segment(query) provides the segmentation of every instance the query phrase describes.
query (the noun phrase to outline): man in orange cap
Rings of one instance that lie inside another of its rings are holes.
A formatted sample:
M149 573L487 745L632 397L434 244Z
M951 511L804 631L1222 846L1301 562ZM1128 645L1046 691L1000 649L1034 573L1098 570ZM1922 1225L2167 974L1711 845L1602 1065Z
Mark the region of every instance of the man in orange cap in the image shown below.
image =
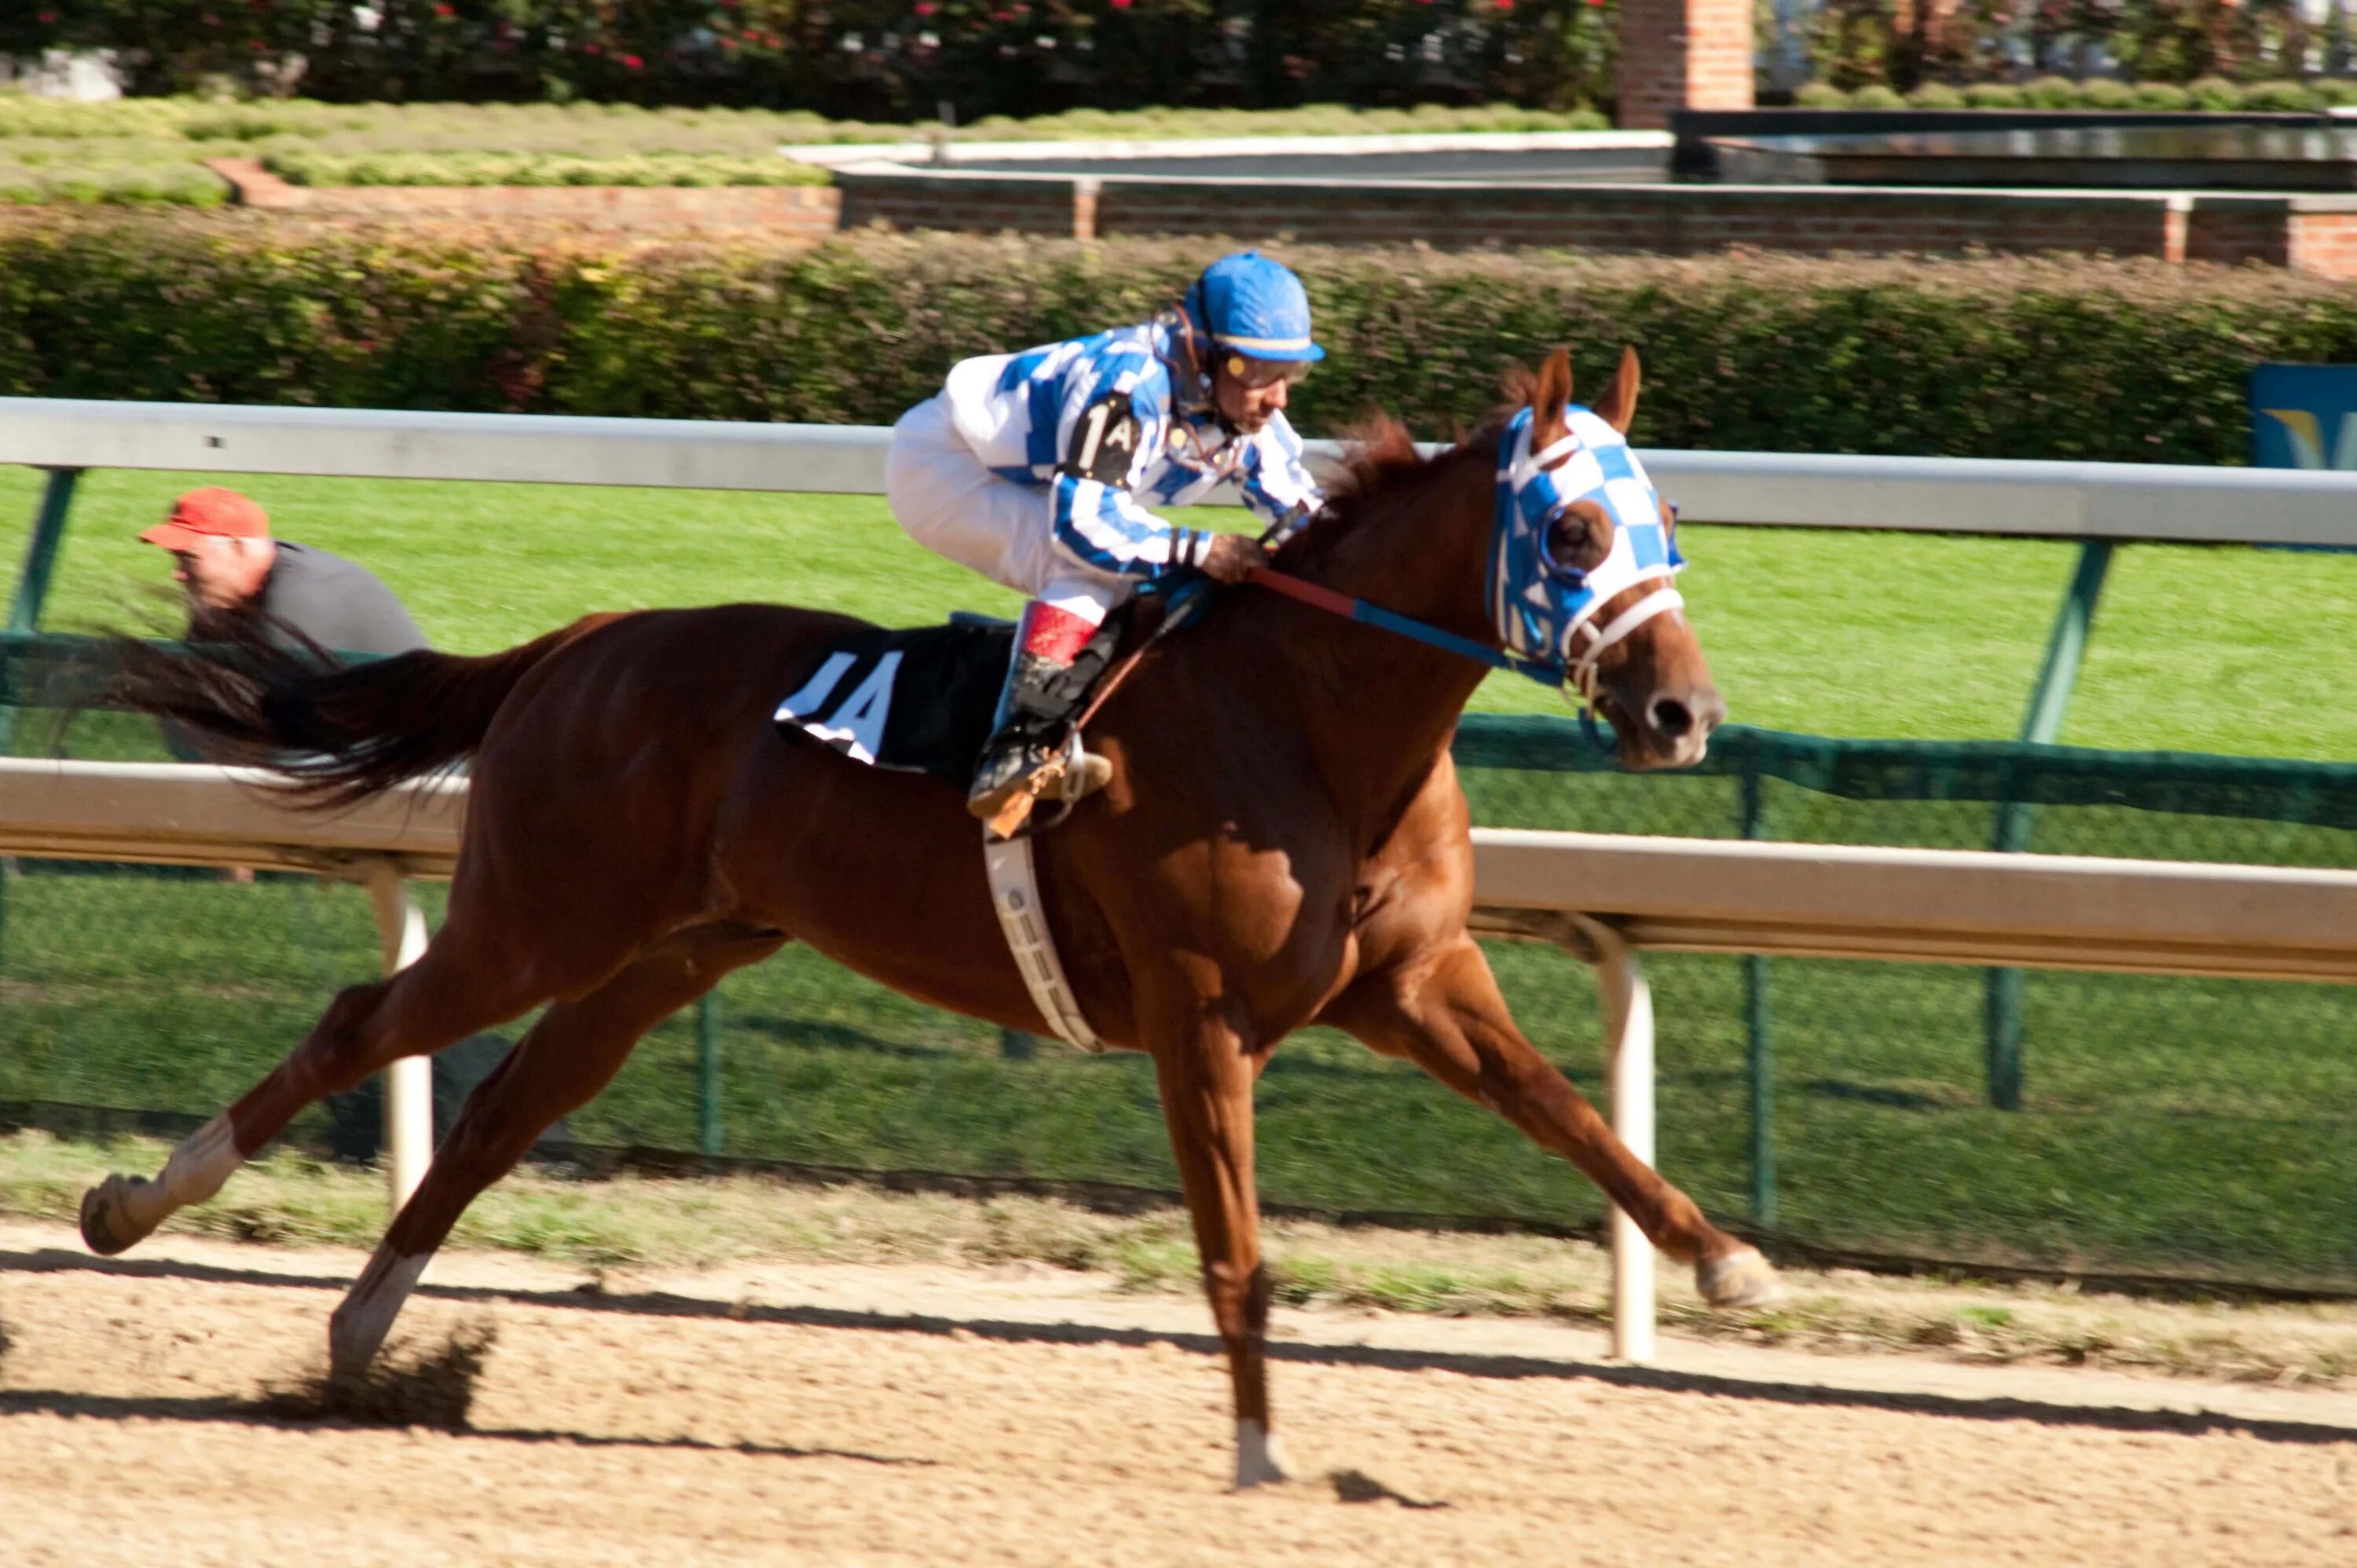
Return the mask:
M141 533L141 539L172 553L175 575L195 604L217 609L256 608L300 632L326 650L346 653L393 654L427 647L425 637L397 598L368 570L328 553L272 537L267 515L253 499L225 488L206 487L180 496L165 521Z

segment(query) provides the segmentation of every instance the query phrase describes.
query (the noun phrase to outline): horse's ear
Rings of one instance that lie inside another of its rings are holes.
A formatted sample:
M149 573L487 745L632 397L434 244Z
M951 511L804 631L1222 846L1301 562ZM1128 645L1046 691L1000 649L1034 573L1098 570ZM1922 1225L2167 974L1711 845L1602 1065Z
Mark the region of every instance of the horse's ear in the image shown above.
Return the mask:
M1532 451L1543 450L1563 435L1567 428L1564 412L1572 393L1572 376L1567 350L1558 348L1544 362L1531 393L1534 420Z
M1623 357L1613 376L1592 406L1593 412L1615 431L1625 436L1632 424L1641 379L1640 362L1633 347L1624 347Z

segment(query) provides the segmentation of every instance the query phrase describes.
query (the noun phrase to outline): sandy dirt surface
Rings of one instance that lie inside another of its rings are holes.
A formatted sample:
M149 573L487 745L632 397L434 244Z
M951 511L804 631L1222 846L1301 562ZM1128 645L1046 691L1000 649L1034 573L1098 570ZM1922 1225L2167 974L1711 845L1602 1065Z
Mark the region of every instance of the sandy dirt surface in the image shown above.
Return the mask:
M279 1423L256 1412L255 1394L317 1366L327 1316L361 1257L163 1237L128 1260L99 1262L61 1228L0 1224L0 1559L11 1563L1056 1563L2136 1564L2357 1564L2357 1397L2051 1370L2020 1372L1899 1359L1836 1359L1666 1341L1660 1369L1612 1367L1597 1335L1547 1325L1319 1312L1279 1314L1274 1397L1302 1480L1241 1498L1222 1494L1229 1459L1225 1379L1199 1303L1112 1294L1103 1279L1048 1270L745 1266L686 1275L606 1275L481 1253L440 1259L400 1331L419 1345L482 1323L498 1334L465 1433Z

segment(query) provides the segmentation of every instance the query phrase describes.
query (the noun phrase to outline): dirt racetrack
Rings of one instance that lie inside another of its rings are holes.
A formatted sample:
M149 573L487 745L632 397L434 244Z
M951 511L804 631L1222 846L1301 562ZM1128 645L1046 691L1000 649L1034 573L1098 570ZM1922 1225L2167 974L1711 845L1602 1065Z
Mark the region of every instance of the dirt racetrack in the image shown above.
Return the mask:
M1225 1386L1197 1303L1109 1294L1103 1282L1047 1270L764 1269L585 1283L579 1271L482 1255L446 1256L403 1323L414 1341L488 1321L498 1332L466 1432L280 1423L256 1412L255 1391L304 1370L357 1256L166 1239L116 1264L89 1259L61 1228L0 1225L0 1319L14 1344L0 1361L0 1560L13 1564L211 1563L1282 1563L1976 1564L2357 1564L2357 1396L2188 1388L2090 1372L2007 1373L1885 1358L1882 1364L1665 1344L1667 1371L1601 1365L1594 1336L1545 1325L1285 1313L1274 1371L1277 1413L1305 1479L1250 1497L1225 1497Z

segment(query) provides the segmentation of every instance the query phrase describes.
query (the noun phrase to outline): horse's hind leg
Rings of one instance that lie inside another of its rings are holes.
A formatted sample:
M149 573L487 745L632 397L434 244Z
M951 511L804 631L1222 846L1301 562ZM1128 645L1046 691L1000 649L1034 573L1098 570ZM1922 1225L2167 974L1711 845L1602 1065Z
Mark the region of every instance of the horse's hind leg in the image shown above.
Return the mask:
M238 1166L277 1135L298 1111L325 1095L345 1091L401 1056L435 1052L479 1030L516 1016L550 994L534 989L532 966L508 962L498 948L451 940L448 925L418 961L389 980L349 988L338 995L302 1044L252 1090L179 1144L154 1180L115 1174L84 1194L81 1214L82 1235L93 1251L111 1256L143 1240L178 1210L210 1199Z
M552 1006L493 1072L473 1090L420 1185L330 1321L331 1369L339 1375L359 1372L372 1359L427 1262L473 1198L514 1165L550 1125L594 1098L609 1082L641 1036L662 1019L705 993L727 972L773 953L787 940L780 933L733 925L703 928L668 941L661 950L628 966L590 995Z

